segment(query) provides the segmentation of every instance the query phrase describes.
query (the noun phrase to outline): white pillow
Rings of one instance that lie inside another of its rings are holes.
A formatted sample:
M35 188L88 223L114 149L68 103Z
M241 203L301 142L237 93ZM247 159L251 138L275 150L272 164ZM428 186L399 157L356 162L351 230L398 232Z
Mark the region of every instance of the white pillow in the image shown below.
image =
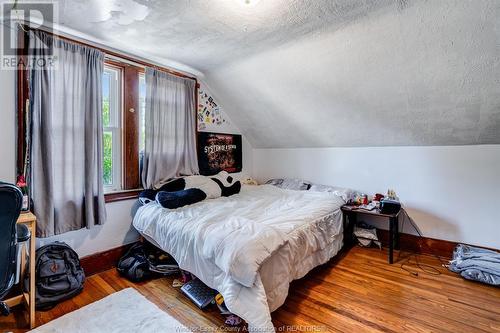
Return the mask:
M279 178L277 179L272 179L267 181L266 184L273 185L277 187L282 189L295 190L307 190L311 187L311 183L298 179L289 179L285 178L283 179Z
M345 188L333 186L317 184L312 184L309 190L311 191L322 192L331 192L340 197L346 202L347 202L351 199L353 199L355 195L355 191Z

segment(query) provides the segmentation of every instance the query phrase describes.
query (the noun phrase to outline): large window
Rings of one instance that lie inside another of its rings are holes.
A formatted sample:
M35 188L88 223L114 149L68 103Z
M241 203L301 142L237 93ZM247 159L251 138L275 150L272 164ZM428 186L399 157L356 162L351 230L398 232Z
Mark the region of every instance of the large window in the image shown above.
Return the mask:
M103 183L105 188L105 192L110 192L122 190L121 159L121 120L122 90L121 69L108 66L105 66L103 77L102 95L103 95L102 119L103 127Z
M145 124L146 106L146 84L144 68L125 62L106 60L103 76L102 94L103 151L103 181L107 202L132 198L136 197L141 188L141 167L143 155L145 148L145 134L147 129Z
M105 62L105 70L103 74L102 87L103 161L103 183L106 193L105 200L109 202L135 198L141 189L140 174L140 156L145 147L145 109L146 87L144 72L145 66L153 66L152 64L110 51L102 50L106 53ZM25 101L29 99L29 71L24 66L20 66L18 72L18 129L17 166L20 174L25 171L25 162L27 129L25 125L26 105ZM19 29L19 43L25 46L19 50L20 54L25 54L28 38L28 32ZM181 77L187 77L183 74L163 68L165 70ZM74 43L78 45L78 41L63 37Z
M102 90L103 100L102 116L103 120L103 182L106 193L111 196L125 191L136 190L140 188L140 160L141 153L144 149L145 131L144 119L145 115L145 107L146 87L143 69L123 63L114 62L107 62L104 69Z

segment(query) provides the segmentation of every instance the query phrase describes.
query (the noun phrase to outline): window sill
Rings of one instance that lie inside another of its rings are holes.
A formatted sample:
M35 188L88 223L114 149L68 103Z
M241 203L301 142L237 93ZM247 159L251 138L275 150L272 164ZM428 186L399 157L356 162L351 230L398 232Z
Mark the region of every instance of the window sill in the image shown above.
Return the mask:
M140 189L136 189L138 190L130 190L115 192L108 193L104 195L105 199L105 203L109 203L127 200L137 199L139 194L139 193L143 191Z

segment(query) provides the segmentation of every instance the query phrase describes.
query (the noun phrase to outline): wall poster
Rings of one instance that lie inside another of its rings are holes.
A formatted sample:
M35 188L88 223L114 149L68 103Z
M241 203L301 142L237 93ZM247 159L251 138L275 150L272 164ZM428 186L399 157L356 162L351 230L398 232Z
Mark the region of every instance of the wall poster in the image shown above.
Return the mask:
M242 168L242 135L204 132L198 132L198 160L200 172L201 175L213 175L223 170L232 173L241 172Z

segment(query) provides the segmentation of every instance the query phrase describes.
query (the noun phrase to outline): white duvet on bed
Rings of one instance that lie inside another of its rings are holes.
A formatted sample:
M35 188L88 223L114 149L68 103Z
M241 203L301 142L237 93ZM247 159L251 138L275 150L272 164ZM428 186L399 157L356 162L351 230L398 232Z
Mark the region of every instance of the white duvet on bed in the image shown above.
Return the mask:
M344 201L334 193L284 190L270 185L256 186L243 186L240 193L231 197L208 200L173 210L165 209L155 202L142 206L135 215L133 225L144 236L174 257L182 269L191 272L212 288L221 292L230 311L238 315L248 322L250 329L274 332L270 312L282 305L287 295L290 282L305 275L310 269L327 261L340 250L342 243L342 217L340 208Z

